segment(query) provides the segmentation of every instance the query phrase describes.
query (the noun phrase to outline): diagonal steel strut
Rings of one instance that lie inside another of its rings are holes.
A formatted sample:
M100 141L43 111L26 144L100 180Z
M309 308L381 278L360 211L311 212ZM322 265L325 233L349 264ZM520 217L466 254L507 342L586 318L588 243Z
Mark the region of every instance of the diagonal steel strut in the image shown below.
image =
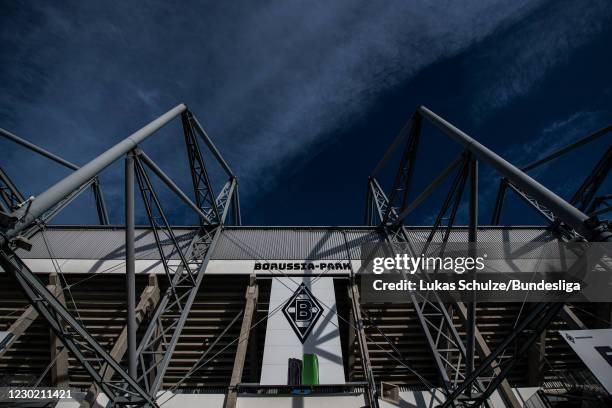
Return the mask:
M150 406L157 406L154 400L146 392L89 333L88 331L40 281L6 244L0 251L0 264L7 273L16 280L32 304L38 312L48 323L53 331L67 348L104 392L117 405L133 404L146 404ZM113 369L118 377L118 381L105 381L99 373L104 364Z
M136 159L136 176L163 267L168 279L169 285L156 310L139 345L137 352L140 367L138 380L143 382L150 396L154 397L162 385L164 376L200 285L210 256L221 230L220 226L202 227L199 232L192 240L187 251L182 249L171 228L148 176L140 160ZM178 265L173 264L168 257L173 253L179 257Z

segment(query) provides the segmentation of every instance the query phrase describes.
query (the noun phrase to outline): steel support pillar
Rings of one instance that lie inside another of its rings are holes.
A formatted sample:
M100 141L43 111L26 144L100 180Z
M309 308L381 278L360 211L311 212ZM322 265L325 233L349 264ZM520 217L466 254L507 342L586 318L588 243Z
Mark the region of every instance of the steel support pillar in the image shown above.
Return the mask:
M136 331L137 327L135 310L136 306L135 301L136 294L135 283L136 278L135 273L135 226L134 203L134 180L135 176L134 163L134 152L129 152L126 157L125 162L125 244L126 276L127 309L128 372L133 378L137 377Z
M240 334L236 351L230 384L224 406L226 408L235 408L238 396L236 387L242 380L242 376L246 357L253 318L256 312L258 297L258 286L254 275L250 277L250 282L247 288L245 297L246 301Z
M471 256L476 257L476 252L478 217L478 161L471 157L470 164L470 184L469 207L469 223L468 240L470 244L470 248ZM466 375L470 375L474 368L475 346L476 312L476 300L474 295L472 301L467 304L467 320L466 331L467 335L466 350ZM475 277L473 271L469 271L473 278ZM468 390L470 393L472 390Z

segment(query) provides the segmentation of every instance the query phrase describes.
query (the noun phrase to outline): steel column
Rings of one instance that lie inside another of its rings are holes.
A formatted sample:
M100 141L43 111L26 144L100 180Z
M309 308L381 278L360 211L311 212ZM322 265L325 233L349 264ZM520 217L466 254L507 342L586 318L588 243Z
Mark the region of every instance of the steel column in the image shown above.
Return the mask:
M469 209L469 225L468 238L471 255L475 258L476 252L478 217L478 161L471 157L470 164L470 186ZM466 356L466 375L470 375L474 368L475 341L476 315L476 300L474 295L472 301L467 304L467 333ZM473 270L469 272L474 277Z
M134 152L129 152L126 157L125 164L125 230L126 276L127 306L127 324L128 356L128 372L133 378L137 378L136 330L137 326L135 311L136 303L135 299L136 295L135 282L135 226L134 203Z

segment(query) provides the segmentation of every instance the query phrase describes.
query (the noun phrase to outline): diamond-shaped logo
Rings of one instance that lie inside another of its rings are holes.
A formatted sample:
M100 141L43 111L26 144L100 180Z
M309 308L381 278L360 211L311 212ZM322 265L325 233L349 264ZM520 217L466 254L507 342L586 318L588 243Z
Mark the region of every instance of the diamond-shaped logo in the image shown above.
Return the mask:
M311 332L322 313L322 307L306 286L302 283L283 307L283 312L302 344Z

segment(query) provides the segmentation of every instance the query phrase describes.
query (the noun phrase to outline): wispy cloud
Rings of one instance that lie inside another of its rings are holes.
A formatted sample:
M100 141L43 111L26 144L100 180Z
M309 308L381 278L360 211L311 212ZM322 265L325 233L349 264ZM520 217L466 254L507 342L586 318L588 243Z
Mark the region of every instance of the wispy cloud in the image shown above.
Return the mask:
M507 149L505 153L505 157L517 166L525 166L532 162L536 161L569 144L576 141L601 127L606 118L603 112L591 111L582 111L573 114L566 118L554 121L545 126L538 135L535 136L525 143L513 146ZM546 168L545 164L541 168L533 170L531 175L536 175L542 170Z
M356 1L248 3L248 7L234 3L187 3L178 7L166 2L151 2L138 8L120 1L111 6L79 2L64 4L38 3L33 10L16 7L2 26L3 46L1 72L4 90L0 94L1 124L41 144L58 148L65 157L81 164L177 102L185 101L202 121L240 177L244 199L263 192L294 159L305 154L353 116L365 111L383 92L405 82L430 64L461 52L500 30L530 16L543 3L538 1L471 1L455 2L418 1L399 5ZM184 155L176 138L181 136L177 127L168 129L160 144L144 146L170 175L179 177ZM494 104L503 104L538 78L538 74L517 69L498 73L500 77L526 78L506 86L494 85L483 95ZM120 198L121 170L119 166L104 177L112 198ZM559 39L546 56L548 67L560 58L555 51L580 41ZM530 25L504 53L509 53L532 38L535 28ZM49 185L49 177L33 180L29 176L28 183L35 192ZM540 51L534 50L516 63L518 68L528 63ZM560 34L555 29L540 40L546 41ZM572 8L557 16L572 19ZM9 165L23 165L22 159L11 158ZM178 181L188 186L186 176Z
M524 95L540 82L553 68L561 66L566 63L571 52L585 44L609 25L612 20L612 3L605 0L593 0L584 2L566 1L558 1L550 2L522 21L517 22L502 32L493 46L487 48L486 52L477 53L470 60L471 65L479 67L479 76L471 79L470 87L475 93L473 111L475 116L485 117L519 97ZM560 87L571 86L571 83L559 83Z
M604 112L592 111L581 111L562 119L555 120L545 125L539 132L526 142L512 146L499 153L500 155L513 164L520 168L547 156L557 150L564 147L598 129L607 122ZM556 193L567 198L574 192L577 186L593 164L592 160L585 160L587 163L578 163L570 157L562 156L556 160L530 171L529 175L541 182ZM480 202L482 203L482 210L487 214L493 210L493 206L497 192L500 175L487 167L481 174ZM541 218L534 218L536 222L542 222ZM575 158L577 153L568 154ZM467 207L466 202L463 207ZM506 210L506 214L510 211Z

